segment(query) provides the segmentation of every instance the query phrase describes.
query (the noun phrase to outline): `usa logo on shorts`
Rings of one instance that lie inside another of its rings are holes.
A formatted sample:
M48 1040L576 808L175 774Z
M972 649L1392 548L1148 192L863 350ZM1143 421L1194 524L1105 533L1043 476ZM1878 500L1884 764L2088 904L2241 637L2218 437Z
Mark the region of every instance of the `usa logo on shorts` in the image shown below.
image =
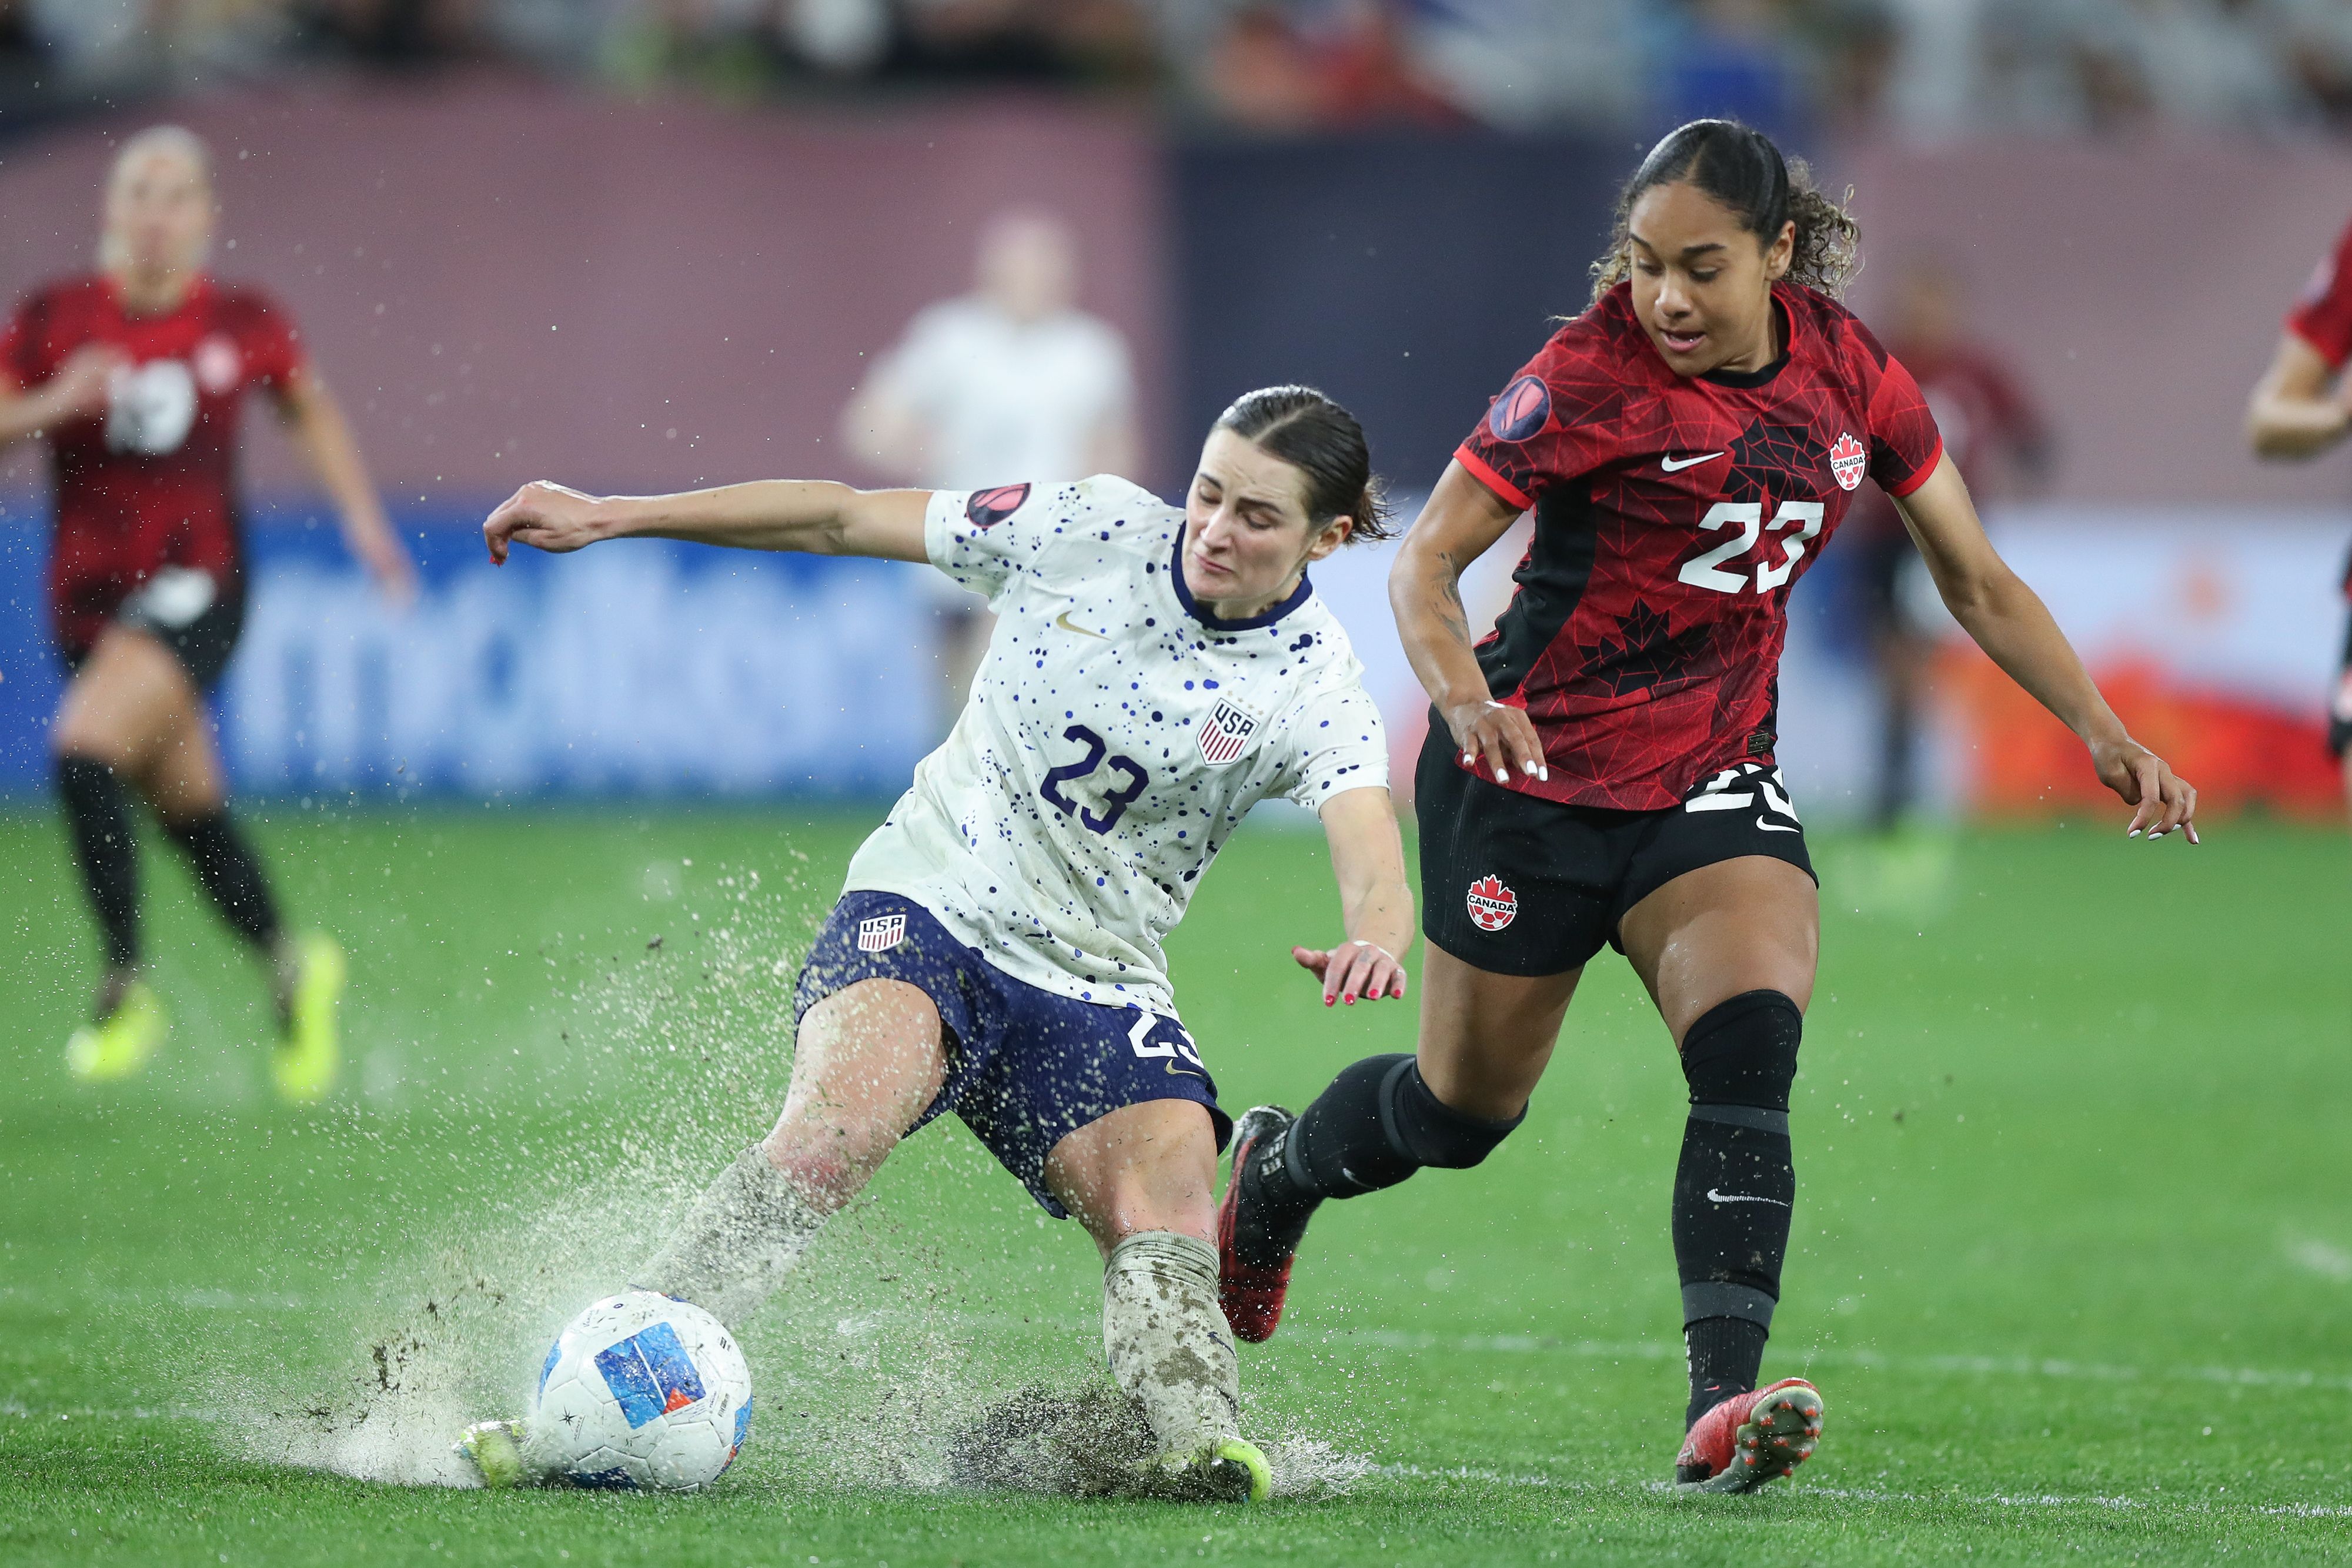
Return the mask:
M1829 458L1833 476L1843 490L1853 491L1858 486L1864 476L1867 462L1867 449L1849 433L1843 433L1830 450Z
M1260 721L1232 700L1220 700L1210 718L1202 724L1198 736L1199 749L1203 760L1213 767L1227 765L1240 757L1260 727Z
M906 935L907 915L902 912L863 919L859 924L856 945L859 951L870 953L886 951L898 946Z
M1484 932L1494 933L1507 928L1516 917L1517 904L1516 893L1490 873L1472 883L1466 896L1467 910L1474 923Z
M1511 383L1496 401L1489 412L1488 427L1496 439L1507 442L1524 441L1542 429L1549 418L1551 405L1548 387L1539 376L1527 374Z
M1028 497L1032 486L1025 483L974 491L968 497L966 509L968 520L977 528L985 529L1003 520L1018 509Z

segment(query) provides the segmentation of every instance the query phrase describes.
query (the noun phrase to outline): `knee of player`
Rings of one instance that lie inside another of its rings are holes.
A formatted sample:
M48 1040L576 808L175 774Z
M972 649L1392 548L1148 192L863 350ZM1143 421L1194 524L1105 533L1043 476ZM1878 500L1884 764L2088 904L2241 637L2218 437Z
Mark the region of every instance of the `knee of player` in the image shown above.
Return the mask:
M1391 1136L1422 1166L1466 1170L1479 1165L1526 1119L1527 1110L1503 1121L1475 1116L1444 1104L1431 1090L1412 1059L1406 1059L1393 1074L1388 1097Z
M895 1139L881 1140L856 1135L838 1128L795 1124L780 1125L761 1145L770 1162L803 1200L828 1213L854 1197L879 1166Z
M115 734L101 725L69 716L60 718L50 729L50 748L53 759L59 765L78 761L97 763L125 774L131 770L139 758L140 747L134 737Z
M1682 1064L1693 1103L1747 1105L1786 1113L1796 1071L1802 1030L1802 1011L1792 998L1779 990L1758 989L1730 998L1706 1011L1686 1030L1682 1048Z

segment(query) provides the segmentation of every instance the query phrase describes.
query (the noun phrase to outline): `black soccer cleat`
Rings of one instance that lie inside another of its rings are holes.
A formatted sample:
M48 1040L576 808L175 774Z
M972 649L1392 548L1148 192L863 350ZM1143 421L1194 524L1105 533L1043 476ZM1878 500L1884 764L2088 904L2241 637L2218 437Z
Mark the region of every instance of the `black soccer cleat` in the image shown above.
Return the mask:
M1265 1177L1278 1174L1283 1149L1298 1118L1280 1106L1263 1105L1249 1109L1234 1124L1231 1174L1219 1212L1217 1239L1220 1255L1220 1306L1236 1340L1261 1343L1273 1335L1283 1313L1292 1265L1316 1204L1277 1205L1265 1192Z

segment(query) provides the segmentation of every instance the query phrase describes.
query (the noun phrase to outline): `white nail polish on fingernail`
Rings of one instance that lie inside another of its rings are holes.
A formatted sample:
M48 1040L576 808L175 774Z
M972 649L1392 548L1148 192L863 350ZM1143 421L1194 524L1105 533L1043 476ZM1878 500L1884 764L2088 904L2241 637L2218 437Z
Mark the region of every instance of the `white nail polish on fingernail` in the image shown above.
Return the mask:
M2140 830L2135 828L2128 831L2127 834L2127 838L2137 838L2140 836Z
M1537 771L1537 777L1539 781L1548 781L1548 768L1539 766Z
M1498 782L1508 782L1510 778L1510 772L1507 767L1498 765L1496 769L1496 776Z

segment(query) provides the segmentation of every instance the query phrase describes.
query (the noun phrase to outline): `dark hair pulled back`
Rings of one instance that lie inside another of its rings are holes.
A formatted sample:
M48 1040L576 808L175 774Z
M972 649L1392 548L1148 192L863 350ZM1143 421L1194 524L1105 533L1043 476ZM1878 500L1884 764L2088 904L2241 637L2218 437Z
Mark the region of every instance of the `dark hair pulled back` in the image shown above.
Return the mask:
M1311 521L1319 527L1344 514L1352 519L1351 539L1387 539L1393 531L1385 503L1383 485L1371 473L1367 442L1358 420L1345 408L1315 388L1284 385L1255 390L1234 402L1216 421L1216 428L1231 431L1299 470L1305 477L1307 507Z
M1742 228L1769 247L1786 224L1795 224L1793 252L1786 279L1835 297L1859 267L1859 229L1842 204L1821 192L1802 159L1786 159L1768 135L1733 120L1707 119L1685 123L1657 142L1620 193L1610 247L1592 267L1594 300L1630 275L1629 213L1641 196L1654 186L1687 182L1736 214Z

